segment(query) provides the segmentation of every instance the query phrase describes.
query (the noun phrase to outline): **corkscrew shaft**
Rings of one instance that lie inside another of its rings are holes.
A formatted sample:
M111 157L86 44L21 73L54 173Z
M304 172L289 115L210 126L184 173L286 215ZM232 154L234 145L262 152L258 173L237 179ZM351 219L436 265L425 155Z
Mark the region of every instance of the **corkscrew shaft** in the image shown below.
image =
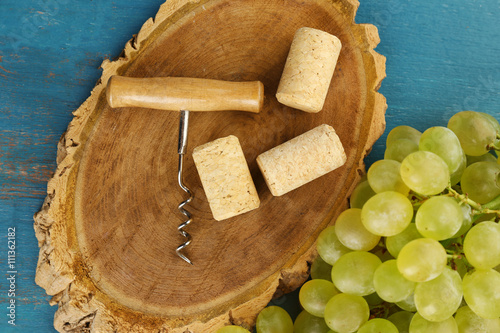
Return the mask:
M183 182L183 166L184 158L187 148L188 135L189 117L189 111L185 110L181 110L180 113L179 130L178 153L179 157L178 170L178 183L182 190L186 192L189 196L187 199L179 204L178 210L188 219L178 226L178 232L187 240L176 248L177 255L188 263L192 265L192 261L182 253L182 250L186 248L191 242L192 238L190 234L184 230L192 221L191 213L184 208L184 206L190 203L194 197L191 191Z

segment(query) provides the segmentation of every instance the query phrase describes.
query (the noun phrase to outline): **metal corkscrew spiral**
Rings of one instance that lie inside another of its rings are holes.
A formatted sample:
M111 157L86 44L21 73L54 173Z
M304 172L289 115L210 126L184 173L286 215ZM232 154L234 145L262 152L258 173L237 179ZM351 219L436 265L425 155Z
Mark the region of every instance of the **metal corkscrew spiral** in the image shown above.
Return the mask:
M186 238L185 242L177 247L176 251L177 255L188 263L193 265L192 261L184 255L181 251L191 243L192 239L191 235L183 229L192 222L192 214L183 207L188 204L193 200L194 196L188 187L183 182L183 164L184 158L187 148L189 118L189 110L181 110L180 114L179 131L178 152L179 157L178 172L178 183L182 190L184 190L189 196L189 198L179 204L178 209L187 219L181 224L177 228L181 235Z
M189 211L183 208L193 200L194 196L191 191L183 182L183 163L187 148L189 113L197 111L243 111L255 113L260 113L264 100L264 85L259 81L237 82L201 78L179 77L146 77L142 78L114 75L107 81L106 92L107 102L112 108L133 107L147 108L175 112L180 111L178 151L179 156L178 175L178 183L182 190L188 194L189 198L178 205L178 209L186 218L184 222L178 226L178 232L186 241L176 248L177 255L189 264L194 264L185 254L185 248L189 246L192 240L191 235L184 230L192 221L192 217Z

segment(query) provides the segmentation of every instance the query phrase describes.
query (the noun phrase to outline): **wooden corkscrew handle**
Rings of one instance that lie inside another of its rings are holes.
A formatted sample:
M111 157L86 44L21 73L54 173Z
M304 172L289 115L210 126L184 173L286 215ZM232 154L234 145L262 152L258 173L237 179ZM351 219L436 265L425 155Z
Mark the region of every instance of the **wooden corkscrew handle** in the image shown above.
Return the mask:
M226 111L233 110L257 113L261 110L263 104L264 92L263 84L259 81L241 82L234 82L208 79L177 77L136 78L119 76L112 76L108 81L106 90L108 103L112 108L125 107L140 107L156 109L177 111L181 110L198 111Z

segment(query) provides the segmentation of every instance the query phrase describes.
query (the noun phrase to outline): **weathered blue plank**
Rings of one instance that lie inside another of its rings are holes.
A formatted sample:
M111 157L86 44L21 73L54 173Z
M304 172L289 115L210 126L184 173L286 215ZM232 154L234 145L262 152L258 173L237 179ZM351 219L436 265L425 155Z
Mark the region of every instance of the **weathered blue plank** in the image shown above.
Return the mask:
M38 248L33 229L33 214L41 207L46 191L46 183L55 168L56 144L72 117L71 113L86 99L100 75L99 66L104 59L118 56L124 45L148 18L156 13L162 1L124 1L117 3L109 1L77 2L65 0L45 0L20 1L2 0L0 6L0 224L0 332L54 332L53 325L54 307L50 307L45 292L33 283L38 255ZM8 325L8 303L7 232L8 227L16 227L16 327Z
M373 23L377 25L381 39L377 51L387 57L387 77L384 81L380 90L388 99L387 131L376 144L367 160L368 164L383 157L383 146L388 131L393 127L404 124L410 124L422 131L431 126L439 125L445 126L452 114L462 110L470 109L489 113L500 119L500 63L496 60L500 49L500 37L498 33L498 18L500 14L500 1L457 1L449 0L436 2L430 1L391 0L382 2L361 0L356 21L362 23Z
M52 322L55 308L48 305L49 297L33 282L38 252L38 247L34 236L32 216L40 207L45 196L46 183L55 168L56 143L72 118L71 112L86 99L100 74L99 66L103 59L118 56L127 40L138 31L143 22L157 11L162 0L80 1L58 0L1 0L0 5L0 316L0 332L53 332ZM422 131L431 125L445 125L448 118L457 111L471 109L487 112L500 119L500 37L498 33L499 1L455 0L432 1L389 0L385 1L362 0L356 20L360 23L373 23L378 26L381 40L377 50L387 57L387 76L380 91L388 98L387 131L378 142L367 160L368 164L383 157L383 143L389 130L397 125L410 124ZM7 231L9 227L16 227L16 327L8 325ZM296 312L297 306L292 304L291 311ZM288 295L288 301L297 297Z

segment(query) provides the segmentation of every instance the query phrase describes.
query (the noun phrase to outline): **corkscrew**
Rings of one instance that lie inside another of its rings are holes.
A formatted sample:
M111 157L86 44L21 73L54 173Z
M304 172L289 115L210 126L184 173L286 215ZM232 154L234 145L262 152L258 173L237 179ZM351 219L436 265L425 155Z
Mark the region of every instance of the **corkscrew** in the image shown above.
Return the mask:
M189 264L193 264L191 260L183 253L185 248L191 244L192 237L185 229L192 221L191 213L183 207L193 201L194 196L192 192L183 182L183 176L184 156L187 150L189 111L244 111L258 113L262 108L264 96L264 86L260 81L240 82L234 82L208 79L181 77L159 77L137 78L118 76L112 76L108 81L106 89L107 101L112 108L129 107L139 107L157 109L169 111L180 111L178 150L179 159L178 168L178 183L181 188L189 197L178 205L178 209L186 219L177 228L179 232L186 241L176 248L177 255Z
M178 209L187 219L178 226L178 232L187 240L176 248L177 255L188 263L192 265L192 261L184 255L181 251L191 244L192 238L190 234L184 230L192 221L192 217L190 212L183 207L190 203L194 198L194 196L190 189L183 183L183 167L184 157L187 147L189 119L189 110L181 110L180 113L179 129L178 150L179 159L178 166L178 183L182 190L184 190L190 197L179 204Z

